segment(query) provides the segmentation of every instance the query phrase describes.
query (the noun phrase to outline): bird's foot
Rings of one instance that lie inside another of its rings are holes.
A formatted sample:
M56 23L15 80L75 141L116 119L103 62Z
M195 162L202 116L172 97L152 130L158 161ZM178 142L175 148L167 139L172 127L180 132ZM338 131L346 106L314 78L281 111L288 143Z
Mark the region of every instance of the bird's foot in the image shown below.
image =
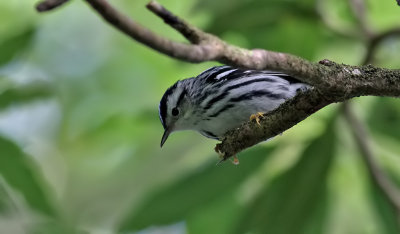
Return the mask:
M237 165L239 165L239 160L236 155L235 155L231 157L230 160L232 163L232 164ZM216 164L218 165L224 162L225 160L226 162L226 159L222 157L220 157L220 161Z
M231 162L235 165L239 165L239 160L237 156L235 154L233 157L232 155Z
M264 117L264 113L260 112L255 113L257 114L253 114L250 116L250 120L256 120L257 124L260 126L261 126L260 123L260 118Z
M226 158L224 154L221 152L216 150L219 156L220 160L216 165L218 165L222 163L227 159L229 158ZM239 160L236 155L235 155L231 157L230 160L234 165L238 165L239 164Z

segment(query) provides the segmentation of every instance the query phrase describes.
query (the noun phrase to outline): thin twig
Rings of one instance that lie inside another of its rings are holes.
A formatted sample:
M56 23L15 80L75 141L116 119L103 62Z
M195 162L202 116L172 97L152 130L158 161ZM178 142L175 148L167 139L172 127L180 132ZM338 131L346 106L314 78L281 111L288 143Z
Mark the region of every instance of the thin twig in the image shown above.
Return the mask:
M342 25L338 25L336 21L333 18L332 20L329 14L331 12L327 10L325 5L326 1L327 0L316 0L315 5L315 9L317 14L322 22L326 28L335 33L345 38L358 39L359 37L359 33L352 29L347 28Z
M237 67L256 69L267 69L284 71L289 74L303 79L306 83L314 83L310 80L313 79L317 86L324 82L321 78L320 70L326 70L326 67L315 64L296 56L288 54L258 49L252 50L248 50L231 45L225 42L213 35L206 33L199 29L193 26L176 16L166 9L156 1L151 1L146 7L164 20L164 22L174 28L190 41L192 44L181 43L169 40L154 33L123 15L115 9L105 0L86 0L106 21L134 39L164 54L184 61L197 63L207 61L216 61Z
M175 58L190 62L200 62L215 59L218 53L218 49L208 45L194 45L173 41L160 36L154 33L121 13L113 7L105 0L86 0L107 22L129 36L133 39L157 51L172 57Z
M70 0L46 0L42 2L41 2L38 4L37 4L36 8L39 12L43 12L51 10L60 6L69 1Z
M370 138L363 123L356 116L353 112L350 103L347 101L342 104L342 112L348 122L358 147L367 167L369 173L376 186L384 195L397 214L397 220L400 228L400 190L396 187L374 159L374 154L370 146L371 143ZM364 0L348 0L362 30L367 43L367 54L364 56L363 65L365 65L372 62L376 49L381 42L388 37L398 34L400 34L400 30L397 28L392 29L382 33L376 34L367 22L366 15L366 9Z
M217 40L214 36L210 34L204 33L202 31L186 22L173 14L157 2L155 1L150 1L146 6L148 9L164 20L164 22L172 27L179 32L189 41L193 44L207 43L208 41Z
M359 26L362 31L363 34L365 39L369 40L374 37L375 33L371 26L368 22L366 14L366 8L364 0L349 0L350 8L351 8Z
M362 30L364 39L367 43L367 52L361 64L365 65L369 64L373 62L377 47L381 44L381 42L390 37L395 36L400 36L400 28L396 27L383 32L377 33L371 26L368 22L367 17L367 13L365 4L365 0L349 0L349 3L354 14L357 20L358 24Z
M167 10L156 1L151 1L147 6L151 11L161 18L169 25L177 30L193 43L198 43L191 45L172 41L164 38L152 32L121 14L104 0L86 0L99 14L111 24L136 40L160 52L182 60L191 62L216 61L237 67L242 67L250 69L266 69L282 71L295 77L322 90L328 89L335 92L343 92L348 93L348 91L339 89L346 87L351 87L355 88L360 85L360 89L369 89L371 84L376 89L375 80L368 77L369 81L361 79L372 74L375 78L380 77L384 74L392 76L400 71L395 70L354 67L332 63L330 64L316 64L296 56L290 54L282 53L259 49L248 50L230 45L213 35L206 33L182 20ZM397 96L399 87L393 87L390 81L391 85L386 88L394 89ZM355 75L359 79L353 79Z
M400 28L394 28L378 34L371 38L368 43L367 48L367 52L362 63L363 64L369 64L373 63L374 59L374 56L379 45L385 40L391 37L397 36L398 38L400 35Z
M370 175L372 179L377 186L382 192L390 203L395 209L400 218L400 190L393 184L384 171L380 169L374 159L374 155L370 146L371 143L367 132L360 120L356 117L349 105L350 104L346 102L342 104L342 106L344 115L349 124L351 130L353 134L356 141L358 147L365 161Z

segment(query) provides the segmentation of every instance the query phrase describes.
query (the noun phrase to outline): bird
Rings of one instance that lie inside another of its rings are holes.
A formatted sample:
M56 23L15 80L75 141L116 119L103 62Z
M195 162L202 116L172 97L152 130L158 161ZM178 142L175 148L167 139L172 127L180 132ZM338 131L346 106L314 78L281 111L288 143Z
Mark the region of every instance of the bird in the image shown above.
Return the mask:
M230 130L238 127L243 123L251 119L255 119L259 125L259 118L278 107L287 100L294 97L297 93L312 88L307 84L302 82L294 77L281 72L262 70L248 70L225 65L211 67L195 77L179 80L166 90L159 104L159 117L164 129L164 133L162 137L160 146L162 147L171 133L184 130L192 130L197 131L205 137L218 140L222 140L224 135Z

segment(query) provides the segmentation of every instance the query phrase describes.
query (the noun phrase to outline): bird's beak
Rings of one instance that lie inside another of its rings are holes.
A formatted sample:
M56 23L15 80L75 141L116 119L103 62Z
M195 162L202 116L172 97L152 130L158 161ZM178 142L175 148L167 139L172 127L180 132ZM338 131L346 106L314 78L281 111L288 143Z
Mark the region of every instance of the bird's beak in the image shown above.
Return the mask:
M170 134L171 133L170 128L166 128L162 137L160 147L162 147Z

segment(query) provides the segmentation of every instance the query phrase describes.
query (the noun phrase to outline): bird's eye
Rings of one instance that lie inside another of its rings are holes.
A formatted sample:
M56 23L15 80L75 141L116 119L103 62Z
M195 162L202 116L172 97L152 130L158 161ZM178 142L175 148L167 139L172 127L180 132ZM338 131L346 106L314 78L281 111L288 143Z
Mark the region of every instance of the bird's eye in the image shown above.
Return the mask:
M173 116L175 116L179 115L179 111L177 107L176 107L174 108L173 108L171 113L172 113Z

